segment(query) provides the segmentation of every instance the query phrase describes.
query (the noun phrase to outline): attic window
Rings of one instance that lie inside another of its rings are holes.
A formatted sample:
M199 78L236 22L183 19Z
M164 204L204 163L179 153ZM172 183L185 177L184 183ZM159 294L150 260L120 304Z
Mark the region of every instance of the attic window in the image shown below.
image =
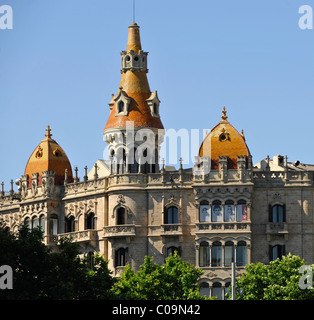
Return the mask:
M220 135L219 137L219 141L224 142L230 140L230 138L229 133L225 132L225 130L223 130L223 131Z
M158 113L157 107L157 103L155 102L153 105L153 111L156 116Z
M226 140L226 135L225 134L221 134L220 137L221 142L222 141Z

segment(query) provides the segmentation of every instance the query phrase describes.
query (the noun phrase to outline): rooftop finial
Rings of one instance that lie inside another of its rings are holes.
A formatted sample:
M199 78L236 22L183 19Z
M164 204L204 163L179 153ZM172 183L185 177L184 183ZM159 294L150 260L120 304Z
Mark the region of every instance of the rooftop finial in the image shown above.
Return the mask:
M49 140L50 139L52 135L51 132L51 131L49 124L46 130L48 132L45 134L45 138L46 136Z
M227 112L224 105L221 118L223 119L221 120L227 120L228 117L226 115Z

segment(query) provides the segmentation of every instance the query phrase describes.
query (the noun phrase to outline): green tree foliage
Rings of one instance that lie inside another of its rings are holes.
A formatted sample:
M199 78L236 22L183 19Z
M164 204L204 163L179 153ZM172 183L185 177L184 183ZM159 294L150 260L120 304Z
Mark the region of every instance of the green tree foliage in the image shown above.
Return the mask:
M113 289L119 299L142 300L173 300L180 299L184 300L201 299L206 299L200 296L199 287L197 283L198 280L203 273L203 271L194 267L190 264L182 260L180 256L176 253L166 259L166 261L163 265L159 265L153 262L153 258L146 256L144 262L139 271L135 273L130 267L129 265L126 266L123 274L115 285Z
M246 272L240 278L236 279L237 296L236 298L240 300L301 300L314 299L314 289L300 289L299 284L299 280L302 275L298 272L301 266L305 265L305 261L299 257L294 255L288 254L288 255L270 262L268 265L261 263L253 263L246 266Z
M167 258L164 265L153 264L153 258L146 257L144 263L136 274L128 265L120 279L113 278L108 267L108 262L98 254L94 254L92 264L88 257L79 258L79 245L68 240L61 241L53 251L43 243L43 234L40 228L29 229L23 225L16 234L6 232L0 227L0 265L10 265L13 270L13 290L0 290L0 299L46 299L69 300L92 299L158 299L162 300L171 299L206 299L199 294L198 280L203 272L188 263L183 261L177 253Z
M12 267L13 271L13 290L0 290L0 299L64 299L68 300L77 299L110 299L113 295L110 290L115 282L108 268L108 263L100 256L96 254L94 257L94 263L91 268L90 261L86 258L83 259L79 258L79 245L68 240L61 241L56 251L53 252L42 242L43 234L39 227L29 230L26 226L22 226L16 235L6 232L0 227L0 265L8 265Z

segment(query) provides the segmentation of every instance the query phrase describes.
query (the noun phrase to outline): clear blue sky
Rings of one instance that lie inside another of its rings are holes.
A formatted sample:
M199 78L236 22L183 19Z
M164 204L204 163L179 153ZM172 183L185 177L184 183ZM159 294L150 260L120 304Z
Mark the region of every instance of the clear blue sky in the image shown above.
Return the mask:
M226 106L230 122L239 130L244 129L246 139L255 163L268 155L287 154L289 161L299 160L305 163L314 163L313 133L314 97L314 30L302 30L298 27L299 7L305 3L314 7L314 0L237 0L196 0L192 1L166 0L151 1L137 0L136 21L140 26L143 50L148 51L149 79L151 90L157 90L161 103L160 112L165 128L210 129L220 121L222 106ZM109 112L108 104L112 93L117 93L120 77L120 51L126 49L128 27L132 21L132 1L80 0L0 0L0 5L7 4L12 6L14 15L13 30L0 30L0 181L4 180L8 191L10 178L15 180L23 174L28 158L44 136L47 123L51 125L53 136L66 152L73 166L79 166L79 174L83 175L83 166L91 167L97 159L102 158L105 145L102 134Z

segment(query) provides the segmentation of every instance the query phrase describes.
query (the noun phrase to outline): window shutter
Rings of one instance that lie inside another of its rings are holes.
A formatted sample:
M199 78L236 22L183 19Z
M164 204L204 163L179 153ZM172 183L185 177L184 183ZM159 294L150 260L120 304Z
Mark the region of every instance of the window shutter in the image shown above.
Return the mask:
M285 253L285 245L282 245L282 256L283 256L287 255Z
M269 203L269 222L273 222L273 220L272 207Z
M283 222L286 222L286 206L284 203L283 208Z

